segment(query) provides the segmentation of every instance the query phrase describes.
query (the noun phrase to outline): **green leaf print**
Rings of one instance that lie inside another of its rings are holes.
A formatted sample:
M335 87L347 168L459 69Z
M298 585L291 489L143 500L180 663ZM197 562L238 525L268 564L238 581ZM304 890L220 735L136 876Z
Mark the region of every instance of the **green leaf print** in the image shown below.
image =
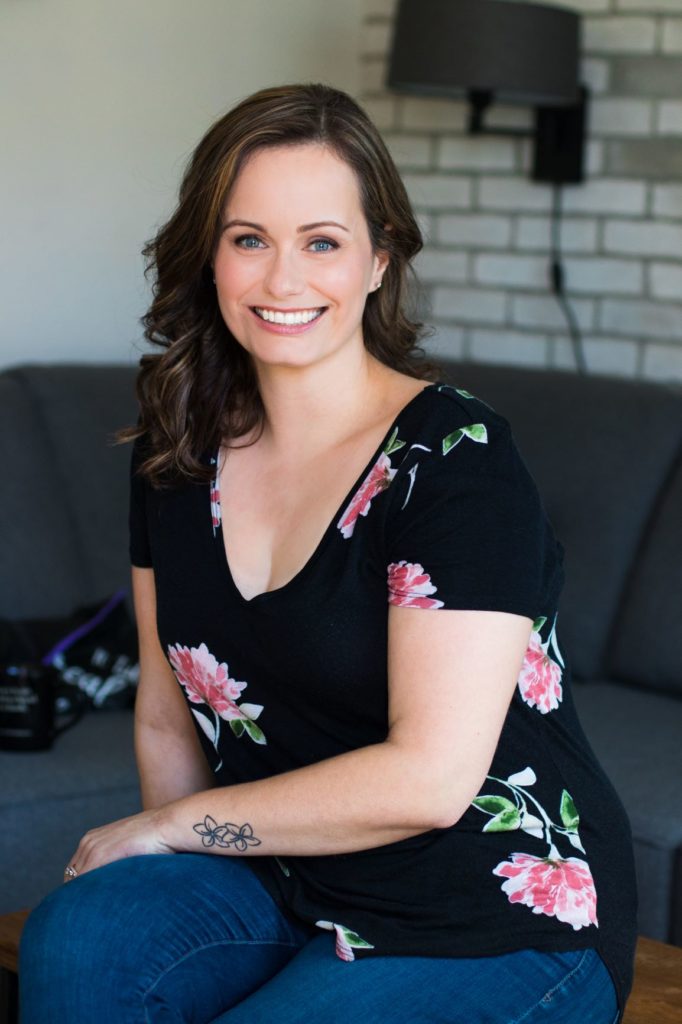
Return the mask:
M487 430L484 424L479 423L477 424L472 424L457 429L445 437L442 442L442 454L446 456L465 436L478 443L488 443Z
M540 632L543 626L547 620L547 616L539 616L534 622L532 628L532 632Z
M484 424L479 423L466 426L462 428L464 434L473 440L479 443L488 443L487 430Z
M244 728L252 740L259 744L264 745L266 744L266 739L264 733L257 724L248 719L244 719Z
M465 398L472 399L476 397L464 389L455 388L456 393Z
M229 723L231 729L236 737L240 738L243 734L245 730L244 721L240 719L232 719Z
M563 790L561 799L560 814L564 826L571 832L577 832L579 823L579 816L573 800L568 791Z
M341 930L346 941L351 948L374 948L370 943L363 939L356 933L342 926L341 925Z
M499 832L515 830L519 828L521 823L521 817L517 808L513 807L511 810L507 810L500 813L487 822L483 829L483 832Z
M442 454L445 455L460 442L463 436L462 429L458 429L445 437L442 442Z
M388 457L394 452L404 447L406 442L399 440L397 436L398 434L398 427L396 426L384 450L384 452Z
M474 806L492 815L498 815L503 813L517 810L516 805L511 801L505 797L493 795L483 795L475 798L472 802Z
M274 858L276 862L286 877L290 877L291 872L287 865L278 857L276 855Z

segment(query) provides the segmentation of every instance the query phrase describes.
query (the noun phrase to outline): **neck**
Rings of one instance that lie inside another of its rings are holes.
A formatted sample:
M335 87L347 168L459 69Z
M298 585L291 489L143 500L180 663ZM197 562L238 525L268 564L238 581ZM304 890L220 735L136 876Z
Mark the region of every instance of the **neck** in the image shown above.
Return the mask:
M259 388L267 416L261 441L284 462L291 457L294 461L303 454L313 455L350 436L365 425L383 404L388 377L394 373L367 354L364 348L358 359L352 360L346 358L343 367L331 360L302 369L285 367L265 367L258 370Z

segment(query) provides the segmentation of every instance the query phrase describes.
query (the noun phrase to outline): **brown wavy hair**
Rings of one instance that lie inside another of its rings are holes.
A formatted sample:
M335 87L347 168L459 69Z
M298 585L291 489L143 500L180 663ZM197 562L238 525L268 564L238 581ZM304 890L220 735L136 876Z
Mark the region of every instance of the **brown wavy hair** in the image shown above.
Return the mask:
M306 83L264 88L243 100L211 126L193 152L182 179L177 207L168 221L144 247L145 275L153 278L153 300L142 320L145 338L163 351L142 355L136 388L141 413L137 425L118 432L121 441L144 437L144 454L138 470L157 486L185 479L208 480L213 472L201 455L264 424L264 410L251 357L232 335L220 314L211 265L219 242L225 205L242 166L250 155L263 148L314 143L325 145L355 171L373 252L386 252L389 258L380 289L369 294L363 314L362 326L365 349L385 365L418 379L436 379L439 369L427 361L417 341L427 333L423 323L411 320L407 310L410 263L424 243L400 175L378 131L366 113L348 94L324 84Z

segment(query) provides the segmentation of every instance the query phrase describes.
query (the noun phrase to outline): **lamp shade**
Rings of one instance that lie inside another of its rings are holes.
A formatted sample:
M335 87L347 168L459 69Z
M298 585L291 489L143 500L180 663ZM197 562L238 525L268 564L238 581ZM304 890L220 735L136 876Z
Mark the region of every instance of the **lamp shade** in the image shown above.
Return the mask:
M398 0L387 85L397 91L424 95L457 96L470 92L491 93L494 101L545 106L562 106L576 103L578 96L579 16L567 8L510 0Z

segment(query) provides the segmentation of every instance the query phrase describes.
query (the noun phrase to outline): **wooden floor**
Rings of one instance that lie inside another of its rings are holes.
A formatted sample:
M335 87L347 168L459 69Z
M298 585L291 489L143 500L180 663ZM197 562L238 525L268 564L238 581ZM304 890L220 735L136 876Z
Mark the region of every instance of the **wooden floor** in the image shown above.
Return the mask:
M623 1020L623 1024L682 1024L682 948L674 947L646 938L640 938L637 947L634 985ZM0 917L0 967L16 974L18 941L28 911L19 911Z
M623 1024L682 1024L682 948L670 946L641 936L637 943L634 986L623 1019Z

